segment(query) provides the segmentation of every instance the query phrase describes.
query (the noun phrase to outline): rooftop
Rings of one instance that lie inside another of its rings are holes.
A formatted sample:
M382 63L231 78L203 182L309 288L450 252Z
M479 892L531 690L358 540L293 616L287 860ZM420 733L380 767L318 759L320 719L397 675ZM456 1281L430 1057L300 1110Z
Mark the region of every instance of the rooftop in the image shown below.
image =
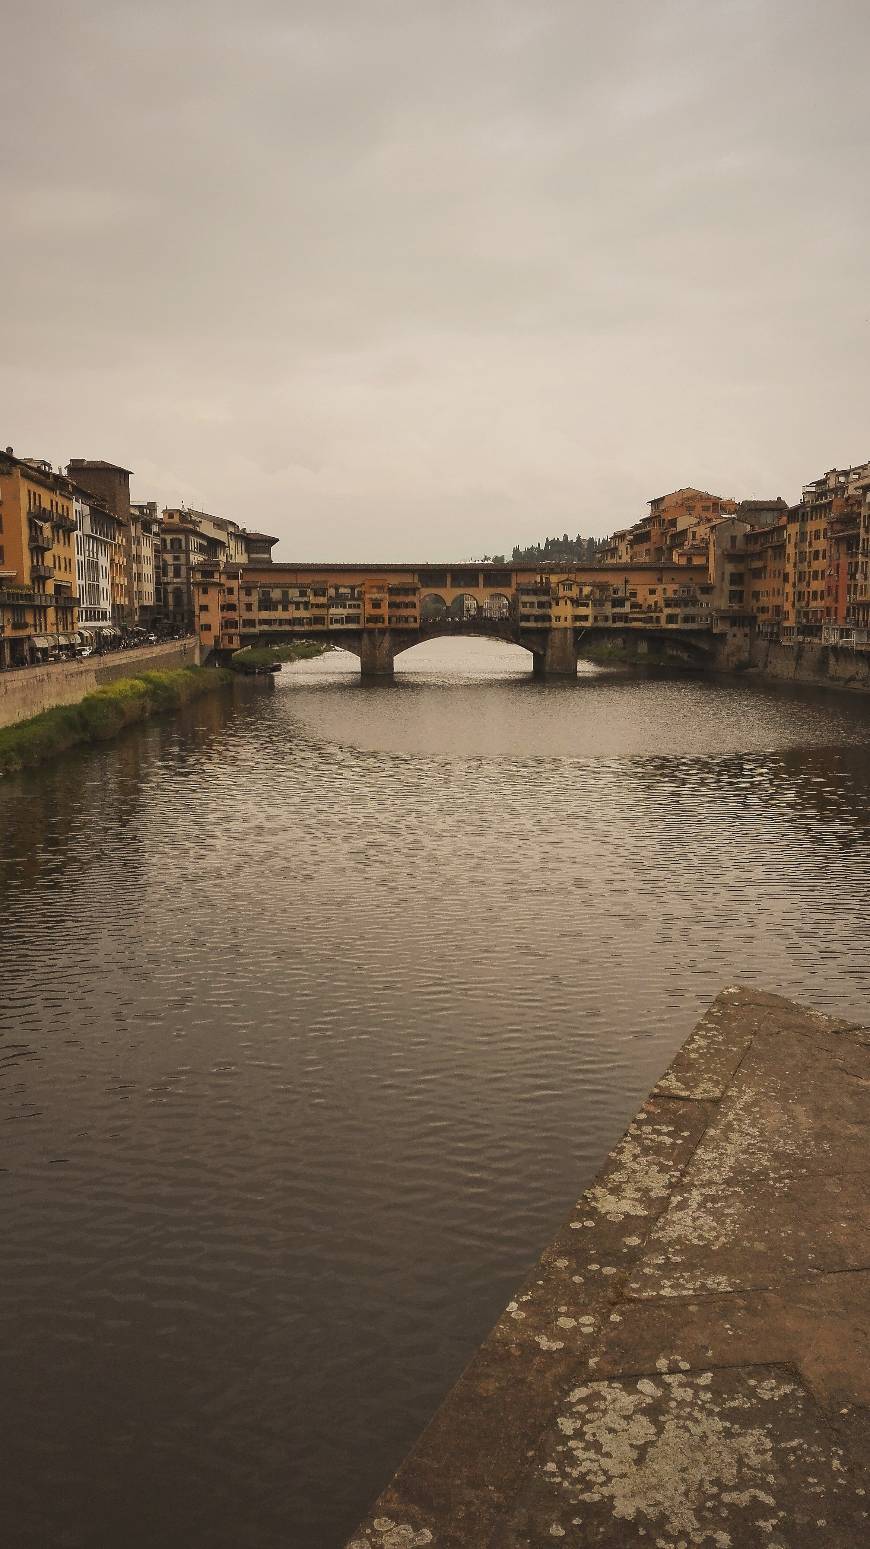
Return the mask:
M132 475L132 470L123 467L108 461L76 458L72 458L68 464L68 469L101 469L114 471Z

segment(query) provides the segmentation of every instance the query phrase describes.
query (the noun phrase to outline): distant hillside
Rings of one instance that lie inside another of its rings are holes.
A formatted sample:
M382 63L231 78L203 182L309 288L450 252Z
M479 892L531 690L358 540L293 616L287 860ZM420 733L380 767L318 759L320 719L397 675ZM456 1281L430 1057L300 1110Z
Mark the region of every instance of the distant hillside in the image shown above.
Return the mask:
M571 562L586 564L592 564L598 561L600 549L606 540L593 538L585 538L580 535L571 539L567 533L559 537L547 537L543 542L525 547L515 546L512 553L513 560L538 560L549 563Z

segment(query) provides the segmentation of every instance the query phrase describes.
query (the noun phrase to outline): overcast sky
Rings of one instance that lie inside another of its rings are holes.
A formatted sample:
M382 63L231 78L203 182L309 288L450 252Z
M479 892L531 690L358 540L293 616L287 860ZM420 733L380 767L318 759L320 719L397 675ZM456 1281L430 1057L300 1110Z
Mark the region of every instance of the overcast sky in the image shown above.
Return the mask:
M725 495L797 497L801 483L830 467L870 459L868 140L870 9L864 0L241 0L13 0L3 31L0 441L24 455L104 457L133 468L135 498L197 505L280 535L283 558L474 557L560 531L602 534L639 517L646 499L689 482Z

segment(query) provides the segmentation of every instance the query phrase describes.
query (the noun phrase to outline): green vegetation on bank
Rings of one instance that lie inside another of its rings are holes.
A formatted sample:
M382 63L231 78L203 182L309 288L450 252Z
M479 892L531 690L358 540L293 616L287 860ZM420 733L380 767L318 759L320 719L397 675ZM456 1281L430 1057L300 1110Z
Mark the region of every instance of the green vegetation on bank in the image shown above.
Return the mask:
M666 641L650 640L645 642L628 639L624 641L609 639L594 639L586 636L578 643L578 654L580 658L602 663L617 662L638 666L686 666L686 659L683 653L670 647Z
M638 642L631 639L624 640L584 638L579 642L578 651L585 657L604 660L630 660L659 658L665 655L665 649L657 641L645 642L646 649L640 650Z
M286 645L259 647L244 647L234 653L229 664L234 671L242 673L252 673L269 671L271 667L277 664L318 657L327 649L323 644L308 640L299 640Z
M161 712L179 709L205 694L232 682L232 675L224 669L186 667L178 669L146 672L105 685L74 704L54 707L30 719L0 729L0 775L35 766L78 745L108 740L126 727Z

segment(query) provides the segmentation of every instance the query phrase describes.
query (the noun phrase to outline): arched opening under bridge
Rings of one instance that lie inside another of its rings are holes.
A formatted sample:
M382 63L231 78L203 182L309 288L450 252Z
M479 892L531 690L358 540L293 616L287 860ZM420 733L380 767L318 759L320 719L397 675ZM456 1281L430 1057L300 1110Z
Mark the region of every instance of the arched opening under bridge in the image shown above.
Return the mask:
M428 635L396 652L393 660L396 677L492 679L511 679L531 677L534 671L534 657L530 648L495 633L487 634L481 629L464 629L460 627Z

